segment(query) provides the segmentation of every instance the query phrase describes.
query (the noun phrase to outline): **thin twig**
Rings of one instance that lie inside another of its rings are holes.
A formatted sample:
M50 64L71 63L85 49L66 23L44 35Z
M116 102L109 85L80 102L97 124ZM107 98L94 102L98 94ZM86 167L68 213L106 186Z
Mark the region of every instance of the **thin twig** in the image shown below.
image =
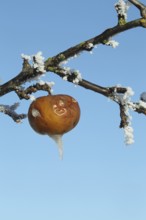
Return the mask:
M129 0L129 2L130 2L137 7L140 11L141 16L146 19L146 5L145 5L139 1L137 0Z
M0 105L0 112L5 114L11 117L15 122L20 123L22 119L26 118L28 116L25 114L17 114L15 111L19 105L19 103L16 103L10 106L8 105Z

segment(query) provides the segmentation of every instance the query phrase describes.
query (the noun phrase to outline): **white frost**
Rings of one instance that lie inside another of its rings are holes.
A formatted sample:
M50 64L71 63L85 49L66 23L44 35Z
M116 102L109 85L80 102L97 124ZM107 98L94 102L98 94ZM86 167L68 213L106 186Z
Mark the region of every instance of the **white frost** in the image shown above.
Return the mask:
M135 143L134 142L134 136L133 131L134 131L132 127L130 126L126 126L124 129L125 140L125 144L128 145Z
M38 71L36 72L40 72L45 73L46 71L45 70L44 61L44 57L42 56L42 52L41 51L39 52L35 55L32 57L34 57L33 62L33 67Z
M29 60L27 61L31 61L31 56L23 54L21 54L22 59Z
M132 109L131 102L130 102L131 100L131 96L135 95L134 94L134 92L131 87L127 87L127 90L123 97L122 104L124 105L125 111L126 116L127 114L128 120L129 125L124 127L125 142L128 146L129 145L134 143L134 138L133 131L134 131L131 125L132 117L130 114L129 110Z
M62 79L66 81L68 80L68 75L65 75Z
M146 108L146 102L141 100L140 100L138 104L139 104L139 108L140 107Z
M36 99L34 95L29 95L31 101L37 100Z
M42 80L40 80L38 81L39 85L44 85L46 82Z
M106 41L106 45L111 46L114 48L117 48L115 47L119 46L119 42L116 41L111 39L110 41L109 39L107 43Z
M0 112L5 112L6 108L2 105L0 105Z
M93 43L88 43L86 46L87 49L92 49L94 47Z
M82 82L82 77L80 72L77 70L76 72L75 70L76 77L74 78L73 83L78 84L81 80Z
M123 97L123 101L127 103L131 100L131 96L135 95L134 94L134 92L131 87L128 87L126 88L127 90Z
M127 12L129 8L129 3L128 3L123 0L119 0L115 5L115 8L118 14L118 15L123 16L124 16L125 19L127 19Z
M136 107L136 105L131 102L131 96L135 95L134 94L134 92L131 87L127 87L125 92L123 96L123 94L117 94L117 89L115 88L114 100L115 100L123 105L125 114L126 114L127 118L128 125L123 128L124 132L125 142L125 144L129 145L134 143L134 138L133 131L134 131L131 125L132 117L130 113L130 110L134 110Z
M33 66L37 71L38 72L44 73L46 72L45 69L44 60L46 59L42 56L42 52L40 50L37 54L30 56L31 55L26 55L22 53L21 56L23 59L30 61L32 61L33 65Z

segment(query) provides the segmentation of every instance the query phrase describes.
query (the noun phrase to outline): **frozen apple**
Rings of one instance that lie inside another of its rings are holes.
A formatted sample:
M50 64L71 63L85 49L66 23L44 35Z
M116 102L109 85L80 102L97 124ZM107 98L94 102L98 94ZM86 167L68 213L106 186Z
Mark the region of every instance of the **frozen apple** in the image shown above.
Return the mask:
M36 100L32 102L29 108L28 113L28 119L31 126L34 130L40 134L46 134L48 135L55 140L58 146L60 157L62 157L63 153L62 140L62 136L67 132L68 132L74 128L77 124L79 120L80 116L80 108L78 102L72 97L68 95L60 94L58 95L50 95L37 98Z

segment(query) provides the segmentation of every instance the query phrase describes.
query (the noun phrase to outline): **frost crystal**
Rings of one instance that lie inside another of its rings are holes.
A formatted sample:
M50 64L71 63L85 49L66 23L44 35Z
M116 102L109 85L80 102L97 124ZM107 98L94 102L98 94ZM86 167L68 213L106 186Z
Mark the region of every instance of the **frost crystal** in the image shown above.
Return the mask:
M127 119L128 125L123 127L124 130L125 144L129 145L134 143L134 138L133 131L134 131L131 125L132 117L130 114L129 110L135 110L136 106L136 105L131 102L131 96L135 95L134 94L134 91L131 89L133 88L127 87L125 92L123 96L123 94L117 94L117 88L115 88L114 95L114 100L117 101L117 102L122 104L124 108L124 112L127 117Z
M63 78L63 80L67 81L68 80L68 76L66 74Z
M56 83L52 81L50 82L45 82L51 87L53 87L55 84Z
M127 90L123 97L123 101L127 103L131 100L131 96L135 95L134 94L134 92L131 87L127 87Z
M21 54L22 59L26 60L31 61L31 56L23 54Z
M76 54L73 56L64 60L59 63L59 66L62 67L65 65L71 60L78 57L80 54L79 52L78 54ZM69 67L65 67L63 68L67 68Z
M0 112L5 112L6 108L2 105L0 105Z
M31 101L34 101L36 99L34 95L29 95Z
M110 41L106 42L106 45L111 46L114 48L116 48L119 44L120 43L114 40L108 40Z
M52 88L55 84L56 83L52 81L50 82L45 82L51 89L50 88L51 95L53 93L53 89Z
M68 60L63 60L65 61L61 61L59 64L59 66L62 66L68 63Z
M36 72L40 72L45 73L46 71L45 70L44 61L44 57L42 56L42 52L38 52L37 54L33 56L33 67L38 71Z
M146 108L146 102L141 100L140 100L138 104L139 104L139 108L140 107Z
M127 11L129 8L129 4L127 3L123 0L120 0L115 4L115 8L118 14L118 15L123 16L126 20L127 18Z
M134 131L131 125L132 116L130 115L129 110L130 108L131 110L131 103L130 105L131 96L135 95L134 94L134 91L131 89L133 88L127 87L127 91L124 95L122 100L122 104L123 104L125 109L125 113L127 116L129 125L124 127L125 142L128 146L129 145L134 143L134 138L133 131Z
M88 43L86 46L87 49L92 49L94 47L93 43Z
M73 80L71 81L75 84L78 84L81 80L82 82L82 77L80 72L78 71L80 70L74 70L67 67L64 67L64 74L65 74L62 79L66 81L68 81L68 77L72 75L73 75Z
M46 82L42 80L39 80L38 84L39 82L39 85L44 85Z
M78 84L81 80L82 82L82 77L80 72L77 70L75 73L75 77L73 81L73 83Z
M125 140L125 144L128 145L135 143L134 142L133 128L130 126L126 126L124 129Z
M42 52L39 52L35 55L31 56L23 54L21 54L21 57L26 60L30 61L33 60L33 66L36 70L38 72L45 73L46 71L45 72L44 57L42 56Z
M39 79L38 84L42 86L46 84L50 87L50 92L53 93L53 89L52 88L55 84L55 83L51 81L51 82L40 80Z

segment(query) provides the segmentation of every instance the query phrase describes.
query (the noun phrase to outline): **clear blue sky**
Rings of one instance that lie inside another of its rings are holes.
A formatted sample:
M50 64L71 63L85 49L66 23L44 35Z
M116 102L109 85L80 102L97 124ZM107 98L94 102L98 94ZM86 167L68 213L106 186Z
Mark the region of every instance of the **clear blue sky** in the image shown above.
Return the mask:
M127 148L124 143L123 131L119 129L120 119L118 106L100 95L63 81L57 76L49 72L43 80L55 81L54 94L63 93L71 95L77 99L81 108L81 118L77 127L63 137L64 145L64 161L59 160L57 149L54 142L49 137L36 134L29 125L27 119L20 124L16 124L7 116L0 114L1 128L0 161L0 220L90 220L146 220L146 117L132 112L133 119L132 124L134 129L135 143ZM20 72L22 66L21 53L30 55L42 51L46 59L82 41L100 34L104 30L117 24L117 17L114 7L116 0L92 0L88 1L78 0L70 1L64 0L60 1L55 0L51 1L45 0L40 1L28 0L24 1L18 0L10 1L6 0L1 2L0 17L1 36L0 71L0 78L3 83L13 77ZM137 101L141 92L146 91L145 47L146 29L138 28L118 35L114 39L120 43L116 49L101 45L94 49L93 54L84 53L66 65L81 71L83 78L104 86L113 86L119 84L123 86L131 86L135 92L132 101ZM19 101L17 96L12 93L1 98L1 104L12 104ZM138 12L132 5L128 13L128 20L140 17ZM31 102L23 100L18 111L26 113ZM44 95L46 93L39 93L35 96Z

